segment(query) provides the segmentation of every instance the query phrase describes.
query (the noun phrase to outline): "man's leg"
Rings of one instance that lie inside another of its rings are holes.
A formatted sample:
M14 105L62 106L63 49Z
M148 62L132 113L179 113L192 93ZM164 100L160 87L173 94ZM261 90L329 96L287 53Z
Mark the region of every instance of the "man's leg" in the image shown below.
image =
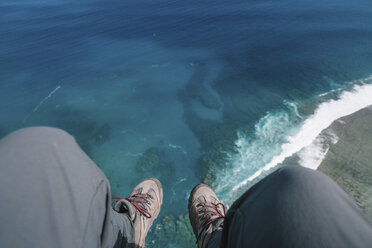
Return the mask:
M100 170L80 148L76 143L73 137L63 131L54 128L36 127L23 129L13 133L0 140L0 247L124 247L128 244L134 244L134 228L132 222L127 214L120 214L112 210L109 182Z
M223 229L218 230L212 234L208 247L313 247L369 247L372 243L372 224L356 205L337 184L321 172L311 170L298 166L290 166L279 169L265 178L255 185L236 201L228 212L224 220Z

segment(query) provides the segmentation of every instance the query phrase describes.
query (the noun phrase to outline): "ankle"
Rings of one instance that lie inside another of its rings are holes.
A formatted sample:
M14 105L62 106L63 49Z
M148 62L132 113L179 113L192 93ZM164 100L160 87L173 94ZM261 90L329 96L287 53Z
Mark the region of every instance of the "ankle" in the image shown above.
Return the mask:
M135 220L136 216L136 210L132 204L131 203L127 198L117 197L111 197L115 200L112 201L112 204L114 204L113 208L116 212L124 214L127 214L132 222Z

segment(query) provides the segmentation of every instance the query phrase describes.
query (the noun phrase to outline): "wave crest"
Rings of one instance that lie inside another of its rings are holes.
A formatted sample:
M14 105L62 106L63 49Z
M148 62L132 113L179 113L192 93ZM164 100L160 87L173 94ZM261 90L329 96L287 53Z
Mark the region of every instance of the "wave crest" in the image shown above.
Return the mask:
M240 132L238 132L238 139L236 142L236 155L231 157L225 170L220 173L217 177L218 185L216 189L218 193L222 195L222 198L230 198L232 192L242 188L258 177L263 173L272 169L283 162L286 158L290 157L302 150L302 154L299 154L301 164L314 169L318 166L328 150L327 147L321 147L322 141L316 139L321 132L339 118L349 115L372 104L372 76L364 79L351 82L354 86L349 90L342 91L336 100L333 99L320 103L313 114L306 118L301 120L300 124L296 124L302 116L297 113L296 103L285 103L293 108L289 113L283 110L276 113L269 113L259 120L255 127L255 133L253 138L249 138ZM310 158L315 159L312 163L306 163ZM312 157L310 152L314 152Z

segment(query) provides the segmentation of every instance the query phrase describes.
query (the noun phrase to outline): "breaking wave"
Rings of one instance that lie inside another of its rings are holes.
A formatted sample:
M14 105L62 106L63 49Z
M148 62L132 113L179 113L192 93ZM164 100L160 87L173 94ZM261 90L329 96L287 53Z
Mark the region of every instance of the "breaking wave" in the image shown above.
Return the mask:
M289 106L290 111L283 110L273 113L268 113L256 123L253 137L248 137L238 131L238 138L236 142L236 154L231 156L225 170L218 173L217 180L218 184L216 188L217 192L226 200L231 200L231 196L237 191L250 186L253 180L257 179L264 173L283 163L285 159L290 157L296 153L299 157L299 163L304 166L314 169L319 165L325 156L329 148L323 144L321 137L318 137L321 132L339 118L349 115L372 104L372 76L361 80L352 81L347 85L354 85L347 90L340 91L337 99L329 99L322 102L318 105L313 114L307 117L300 115L297 109L297 104L290 102L285 102L285 106ZM327 92L317 96L320 98L328 94ZM337 142L337 137L333 137L333 142Z

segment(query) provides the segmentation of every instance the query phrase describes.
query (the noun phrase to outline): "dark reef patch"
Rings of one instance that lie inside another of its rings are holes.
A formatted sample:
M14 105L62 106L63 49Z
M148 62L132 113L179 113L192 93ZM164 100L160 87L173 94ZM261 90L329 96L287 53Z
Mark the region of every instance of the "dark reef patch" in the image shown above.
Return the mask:
M157 170L162 166L161 162L163 155L161 151L158 148L154 147L149 147L139 159L136 164L136 169L139 171L144 173L149 171L153 173Z
M167 182L171 183L169 179L172 177L174 170L174 162L169 159L165 150L160 147L153 147L148 148L138 160L136 164L136 170L140 173L145 177L154 177L158 178L162 182Z

